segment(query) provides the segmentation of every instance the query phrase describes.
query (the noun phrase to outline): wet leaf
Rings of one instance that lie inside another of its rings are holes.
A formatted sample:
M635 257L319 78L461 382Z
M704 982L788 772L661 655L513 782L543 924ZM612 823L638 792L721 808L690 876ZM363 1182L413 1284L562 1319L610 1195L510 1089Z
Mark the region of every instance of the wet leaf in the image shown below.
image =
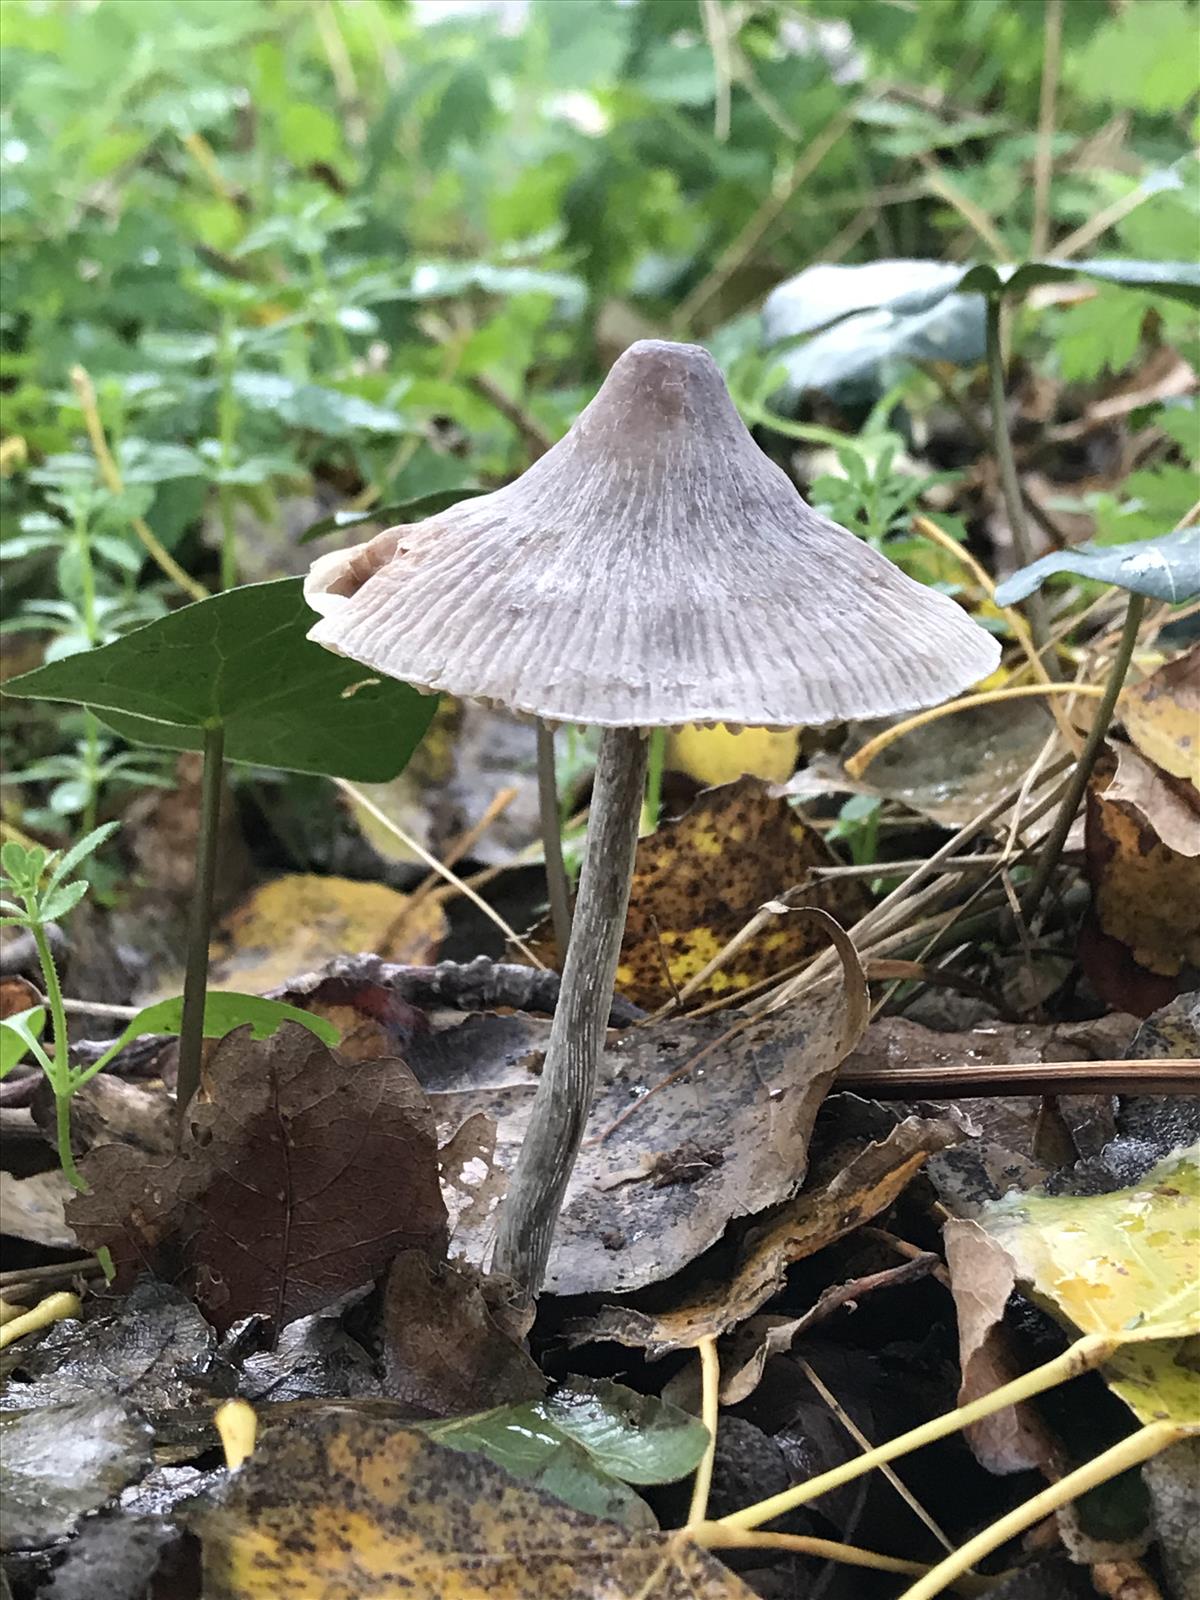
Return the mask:
M804 882L803 903L821 908L844 923L853 922L868 904L858 884L809 882L810 868L835 864L835 859L819 836L786 800L772 797L759 780L746 779L703 794L683 817L640 841L617 979L618 990L627 998L649 1009L672 999L667 973L677 989L701 970L765 903ZM711 996L745 988L790 967L827 946L826 934L810 919L781 915L696 992Z
M1133 1188L1095 1196L1012 1194L984 1210L979 1230L1008 1254L1014 1279L1057 1316L1081 1332L1117 1336L1127 1341L1103 1368L1108 1383L1143 1422L1166 1419L1200 1427L1200 1374L1195 1361L1196 1340L1200 1337L1200 1300L1195 1293L1195 1266L1200 1239L1200 1147L1193 1147L1161 1161Z
M412 1414L438 1418L480 1410L483 1406L528 1401L544 1393L545 1380L537 1365L494 1319L483 1287L471 1270L433 1260L418 1250L401 1251L388 1271L380 1333L385 1394L410 1406ZM509 1292L506 1279L499 1287Z
M311 643L306 636L313 620L297 578L235 588L175 611L100 648L55 661L5 683L5 694L87 704L120 734L136 742L177 750L201 750L205 728L224 726L226 760L365 781L388 781L401 770L423 735L437 702L398 682L372 677L366 670Z
M828 986L769 1016L751 1019L715 1015L628 1029L606 1047L600 1063L600 1083L552 1245L545 1287L557 1294L625 1291L668 1277L716 1241L733 1217L754 1214L791 1195L803 1179L810 1130L845 1049L851 1048L858 1031L847 1033L862 996L850 997L840 983ZM497 1121L497 1159L510 1173L523 1139L537 1079L533 1069L549 1028L532 1018L485 1017L466 1022L450 1036L465 1036L449 1062L446 1037L415 1038L407 1054L420 1079L428 1086L447 1137L474 1111ZM455 1223L455 1243L476 1263L485 1259L494 1239L494 1220L468 1222L461 1211Z
M90 1189L71 1203L69 1221L86 1247L109 1247L122 1280L150 1264L164 1277L188 1285L207 1316L221 1331L254 1312L265 1315L276 1328L334 1302L349 1290L375 1279L399 1248L443 1246L446 1216L438 1185L435 1135L427 1100L402 1062L392 1059L347 1063L296 1024L287 1023L267 1041L252 1041L246 1029L220 1040L208 1061L202 1099L191 1108L184 1148L166 1157L107 1144L89 1153L81 1167Z
M655 1527L654 1517L644 1501L624 1487L628 1484L652 1485L676 1481L694 1471L704 1451L708 1437L705 1425L670 1403L605 1379L590 1382L574 1378L559 1386L550 1397L526 1405L501 1407L482 1414L430 1425L424 1430L431 1437L454 1448L480 1452L513 1475L581 1510L638 1528Z
M139 1413L114 1397L96 1396L68 1406L55 1406L0 1420L0 1487L4 1508L2 1548L6 1550L35 1549L71 1534L83 1516L103 1505L147 1470L151 1463L152 1428Z
M250 1461L232 1479L222 1497L191 1509L187 1520L202 1538L207 1600L325 1600L338 1593L360 1600L393 1600L399 1591L415 1600L582 1600L643 1594L656 1600L750 1600L750 1591L711 1556L661 1534L596 1519L520 1482L479 1454L453 1450L418 1433L346 1415L326 1414L266 1431Z
M1120 715L1127 733L1142 754L1162 770L1200 789L1200 643L1178 658L1163 665L1141 683L1125 690L1120 700Z
M391 960L419 964L430 959L446 932L445 916L437 902L427 898L411 916L408 897L382 883L294 873L268 882L248 896L226 919L222 937L212 948L211 984L217 989L231 984L261 990L273 989L337 956L371 951Z
M902 1193L929 1155L958 1141L963 1133L955 1123L910 1117L895 1126L886 1138L855 1152L844 1152L826 1164L808 1188L747 1234L732 1273L669 1310L653 1313L609 1305L571 1328L572 1342L604 1338L645 1350L652 1358L697 1345L702 1338L723 1335L751 1316L782 1287L787 1267L832 1243L883 1211Z
M1184 604L1200 595L1200 527L1192 526L1153 539L1103 546L1080 545L1049 553L1011 575L996 587L995 599L998 606L1014 605L1039 588L1046 577L1064 572L1094 581L1107 583L1150 598L1175 604Z
M122 1508L118 1511L90 1516L82 1522L43 1593L48 1600L143 1600L158 1568L164 1548L179 1536L169 1523L159 1518L131 1516Z

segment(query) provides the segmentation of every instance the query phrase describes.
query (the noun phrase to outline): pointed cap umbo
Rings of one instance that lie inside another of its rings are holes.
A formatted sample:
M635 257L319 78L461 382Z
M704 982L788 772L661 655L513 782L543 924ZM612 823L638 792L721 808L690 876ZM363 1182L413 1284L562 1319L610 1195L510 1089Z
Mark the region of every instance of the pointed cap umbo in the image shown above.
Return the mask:
M909 579L891 561L807 506L785 473L762 453L741 421L714 360L698 346L643 340L627 350L566 436L509 486L316 561L305 586L306 599L322 615L308 637L390 677L561 722L613 727L727 723L772 727L877 717L940 702L994 670L1000 648L954 601Z

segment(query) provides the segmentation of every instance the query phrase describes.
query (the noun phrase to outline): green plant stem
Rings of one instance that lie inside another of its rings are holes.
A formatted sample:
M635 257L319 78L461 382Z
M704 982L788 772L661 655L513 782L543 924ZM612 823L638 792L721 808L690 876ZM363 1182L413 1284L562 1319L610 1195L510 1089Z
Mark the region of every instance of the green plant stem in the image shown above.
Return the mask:
M218 413L219 469L223 476L232 469L237 427L237 397L233 387L236 357L232 315L227 312L222 321L219 346L220 386ZM218 506L222 532L220 555L220 581L222 590L236 587L238 580L238 571L233 494L228 482L218 481Z
M540 820L549 904L560 969L565 960L571 934L572 918L570 893L562 849L562 819L557 792L554 731L539 718L537 725L537 771Z
M930 1600L955 1583L964 1572L1000 1546L1086 1492L1154 1456L1194 1430L1168 1422L1156 1422L1145 1426L993 1523L931 1569L904 1592L900 1600Z
M958 1431L1002 1409L1028 1399L1102 1364L1119 1344L1117 1339L1087 1334L1059 1356L995 1390L980 1399L934 1419L808 1481L719 1520L721 1524L752 1530L845 1484L881 1465Z
M70 1101L72 1089L70 1073L69 1040L67 1021L61 986L54 957L41 921L31 921L30 926L39 958L54 1035L53 1072L48 1074L55 1100L57 1149L62 1170L73 1187L81 1191L86 1187L75 1165L70 1136Z
M176 1111L181 1134L188 1105L199 1086L208 968L208 956L216 867L224 737L223 725L205 729L200 820L193 893L190 912L178 1060Z
M1146 603L1144 597L1131 593L1121 638L1093 722L1062 799L1053 825L1044 843L1031 879L1022 901L1022 910L1028 921L1035 913L1060 857L1111 722L1118 698L1130 665Z
M665 760L666 732L665 728L654 728L648 737L648 762L646 784L640 823L640 833L644 835L654 832L658 826L661 808L662 784Z
M1020 564L1026 567L1035 557L1025 517L1021 489L1007 424L1005 374L1001 333L1002 295L994 294L987 297L986 326L986 346L990 399L992 442L999 471L1006 512ZM1059 676L1055 657L1044 649L1050 636L1044 597L1036 590L1026 603L1031 634L1048 672L1054 679Z
M221 482L217 488L219 514L221 526L220 567L220 585L223 591L236 587L238 582L238 569L236 545L236 530L234 516L232 491L229 485Z

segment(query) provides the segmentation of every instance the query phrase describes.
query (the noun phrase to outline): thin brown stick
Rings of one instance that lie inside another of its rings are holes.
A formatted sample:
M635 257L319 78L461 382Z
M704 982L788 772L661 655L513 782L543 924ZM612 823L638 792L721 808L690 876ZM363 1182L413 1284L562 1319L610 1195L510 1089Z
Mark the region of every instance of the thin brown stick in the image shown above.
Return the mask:
M513 786L498 790L477 822L457 836L446 849L442 858L442 865L448 868L453 867L470 852L486 832L517 796L518 790ZM405 913L410 914L412 910L445 882L440 874L431 870L409 895Z
M838 1086L885 1100L928 1098L943 1100L959 1096L980 1097L1050 1093L1101 1094L1194 1095L1200 1092L1200 1057L1161 1060L1119 1059L1043 1062L1011 1062L955 1066L918 1064L882 1067L860 1067L851 1062L844 1064L838 1074Z
M1053 145L1056 117L1056 102L1061 48L1063 5L1062 0L1045 0L1042 73L1040 86L1037 140L1034 163L1034 213L1030 247L1031 257L1037 258L1044 254L1049 239L1050 193L1053 170Z

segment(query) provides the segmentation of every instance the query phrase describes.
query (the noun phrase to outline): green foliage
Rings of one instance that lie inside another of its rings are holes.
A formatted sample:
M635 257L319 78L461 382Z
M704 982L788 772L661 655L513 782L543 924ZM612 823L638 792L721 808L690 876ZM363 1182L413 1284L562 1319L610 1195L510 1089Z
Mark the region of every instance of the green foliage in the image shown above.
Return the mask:
M313 618L296 579L246 586L184 608L87 655L54 662L7 683L7 694L78 702L97 710L120 733L139 742L171 749L202 749L205 729L224 727L226 758L294 771L331 774L364 781L386 781L399 772L425 731L437 701L396 682L375 678L357 665L307 642Z
M1192 525L1154 539L1090 548L1085 545L1052 552L1016 572L997 587L995 597L998 605L1013 605L1038 588L1048 575L1068 573L1173 604L1183 604L1200 597L1200 525Z

